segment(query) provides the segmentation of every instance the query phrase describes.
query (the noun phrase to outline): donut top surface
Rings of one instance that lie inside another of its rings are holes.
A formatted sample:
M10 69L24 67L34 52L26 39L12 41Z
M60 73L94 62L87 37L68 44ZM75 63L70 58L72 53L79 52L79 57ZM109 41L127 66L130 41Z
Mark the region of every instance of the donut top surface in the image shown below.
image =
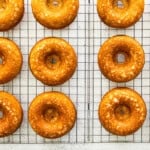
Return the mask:
M102 45L99 51L98 58L98 62L100 69L105 76L109 79L116 82L126 82L131 80L135 78L141 71L144 65L145 61L145 56L144 51L142 47L139 43L139 42L132 38L128 36L122 35L117 35L119 36L114 36L105 41ZM124 59L121 63L118 59L118 55L121 54L124 56Z
M16 131L20 126L21 122L22 122L22 118L23 114L21 106L17 99L12 95L6 92L4 92L0 91L0 110L2 113L2 117L0 119L0 137L8 136L9 135Z
M103 22L109 26L117 28L124 28L128 27L132 25L138 21L142 15L144 10L144 0L97 0L97 10L99 15ZM123 5L119 5L118 2L121 2L122 4Z
M29 60L30 67L33 74L36 78L45 84L50 85L56 85L61 84L70 79L74 72L76 68L77 64L77 57L73 48L69 43L64 40L60 38L56 38L52 37L54 38L45 38L36 43L34 47L32 49L30 53Z
M0 0L0 31L3 31L8 30L12 28L22 19L24 12L24 0Z
M102 99L102 100L99 106L99 117L102 124L106 129L114 134L121 135L126 135L131 134L141 127L141 126L145 120L147 111L145 103L141 96L136 92L128 88L115 88L106 93Z
M31 1L32 9L34 16L38 22L48 28L57 29L63 28L69 25L74 20L77 15L79 6L79 0L44 0L33 0Z
M65 134L71 130L74 125L76 118L76 110L74 105L71 101L69 97L64 94L60 92L56 92L52 91L54 92L46 92L39 95L34 99L30 105L29 110L29 120L32 127L38 134L44 137L49 138L57 138L64 135Z
M1 60L0 69L0 84L2 84L8 82L17 76L17 75L20 71L22 66L22 58L23 60L20 48L16 45L13 41L6 38L0 38L0 56Z

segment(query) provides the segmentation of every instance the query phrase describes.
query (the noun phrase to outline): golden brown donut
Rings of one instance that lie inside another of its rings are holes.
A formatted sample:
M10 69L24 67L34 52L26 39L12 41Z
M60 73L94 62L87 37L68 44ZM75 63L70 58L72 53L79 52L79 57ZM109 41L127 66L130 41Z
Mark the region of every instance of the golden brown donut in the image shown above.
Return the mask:
M64 94L60 92L46 92L44 93L43 93L34 98L34 99L30 105L28 113L29 123L30 121L31 126L36 133L43 137L50 138L57 138L62 136L68 132L72 129L76 120L76 110L74 105L71 101L69 97Z
M31 3L32 9L32 13L33 11L34 16L39 23L48 28L57 29L63 28L69 25L74 20L77 15L79 6L79 0L32 0Z
M74 72L76 68L77 64L77 58L73 48L69 43L62 39L58 38L44 38L36 43L30 52L29 61L30 68L34 76L43 83L49 85L56 85L61 84L70 79Z
M101 122L105 129L114 134L122 136L128 135L133 133L139 129L142 125L146 117L147 111L146 106L141 96L136 92L128 88L116 88L109 91L109 92L105 94L100 103L99 108L98 115L99 113L99 118Z
M0 57L2 61L2 63L0 65L0 84L2 84L10 81L11 80L16 77L16 75L20 72L22 65L22 55L19 47L12 41L6 38L0 38Z
M4 92L0 91L0 110L2 113L3 114L1 118L0 119L0 137L8 136L9 135L15 132L20 126L22 121L23 115L22 107L21 106L17 99L12 95L6 92Z
M126 82L131 80L135 78L141 71L143 67L145 62L145 58L143 49L139 43L134 39L128 36L123 36L119 35L121 36L115 36L110 38L104 42L99 51L98 57L98 61L99 67L103 74L109 79L116 82ZM125 59L124 62L119 62L118 59L117 60L119 54L120 54L124 55Z
M97 0L97 9L99 16L104 23L111 27L120 28L125 28L130 26L136 23L141 17L143 13L144 9L144 0ZM121 7L120 8L117 4L118 1L122 1L123 6Z
M8 30L14 27L15 25L19 23L23 16L24 12L24 0L0 0L0 31L3 31Z

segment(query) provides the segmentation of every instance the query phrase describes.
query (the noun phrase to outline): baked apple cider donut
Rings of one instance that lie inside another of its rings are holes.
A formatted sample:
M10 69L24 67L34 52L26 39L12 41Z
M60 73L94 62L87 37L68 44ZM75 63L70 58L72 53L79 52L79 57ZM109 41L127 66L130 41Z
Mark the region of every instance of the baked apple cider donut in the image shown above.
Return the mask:
M20 71L22 66L22 55L20 49L13 41L6 38L2 38L1 36L0 41L0 56L1 60L0 67L0 84L3 84L8 82L17 76L17 75Z
M74 20L77 15L79 6L79 0L32 0L31 3L32 7L32 11L34 15L34 16L39 23L48 28L54 29L58 29L63 28L69 25Z
M14 27L15 25L19 23L23 16L24 12L24 0L0 0L0 31L3 31L8 30Z
M62 84L66 81L71 78L71 77L75 71L77 64L77 57L72 46L69 43L62 39L58 38L44 38L35 44L30 53L29 60L29 62L30 68L34 76L43 83L47 85L55 85Z
M116 88L109 91L109 92L105 94L100 103L98 112L99 114L99 118L104 128L110 132L117 135L124 136L131 134L138 130L142 125L146 117L147 111L145 103L140 95L136 92L128 88Z
M141 17L143 13L144 9L144 0L97 0L97 9L99 16L104 23L111 27L118 28L125 28L130 26L136 23ZM117 4L120 3L119 2L123 4L121 5Z
M0 137L4 137L10 135L16 131L20 126L22 121L23 115L22 107L21 106L17 99L12 95L6 92L4 92L0 91L0 111L2 112L2 116L0 118Z
M76 120L76 110L74 105L71 101L69 97L64 94L60 92L46 92L44 93L43 93L34 98L35 99L31 102L28 113L29 123L30 121L31 126L36 133L43 137L48 138L57 138L62 136L70 131L73 127Z
M127 36L117 35L119 36L114 36L105 41L103 45L101 47L99 51L98 57L98 61L99 67L101 71L104 75L106 77L112 81L117 82L126 82L131 80L135 78L141 71L143 67L145 62L145 58L143 49L139 43L134 39L128 36ZM120 62L119 58L121 58L118 56L122 56L124 57L124 61L123 58Z

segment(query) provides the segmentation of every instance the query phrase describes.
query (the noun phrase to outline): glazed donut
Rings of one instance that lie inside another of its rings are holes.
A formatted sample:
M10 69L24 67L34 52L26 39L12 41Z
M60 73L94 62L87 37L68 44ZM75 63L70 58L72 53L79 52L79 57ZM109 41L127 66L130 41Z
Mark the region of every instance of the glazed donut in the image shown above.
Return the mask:
M24 12L24 0L0 0L0 31L3 31L8 30L14 27L15 25L19 23L23 16Z
M144 65L145 61L144 51L143 50L140 44L134 39L128 36L123 36L119 35L121 36L115 36L110 38L106 41L104 43L101 47L99 51L98 57L98 61L99 67L103 74L109 79L116 82L126 82L131 80L135 78L141 71ZM125 59L123 62L119 62L118 57L119 53L123 55Z
M99 108L98 115L99 113L99 118L104 128L110 132L117 135L123 136L131 134L138 130L142 125L146 117L146 115L147 111L146 106L141 96L136 92L128 88L116 88L109 91L109 92L105 94L100 103Z
M30 53L29 60L29 62L30 68L34 76L43 83L47 85L56 85L61 84L68 80L73 74L76 68L77 64L77 58L75 53L74 50L71 45L64 40L59 38L44 38L35 44Z
M58 29L63 28L69 25L75 18L77 16L79 4L79 0L39 0L32 0L31 3L32 9L32 13L33 11L34 16L39 23L48 28L54 29Z
M144 0L110 0L97 0L97 9L99 16L104 23L111 27L120 28L125 28L130 26L136 23L141 17L143 13L144 9ZM118 1L121 1L123 5L122 8L120 5L120 8L117 4Z
M9 135L15 132L20 126L22 121L23 115L22 107L21 106L17 99L12 95L6 92L4 92L0 91L0 110L2 113L3 114L1 118L0 119L0 137L4 137Z
M20 50L18 46L12 41L6 38L0 38L0 57L2 61L2 63L0 65L0 84L6 83L10 81L11 80L16 77L16 75L20 72L22 65L22 55Z
M62 136L68 132L73 128L76 118L76 110L74 105L71 101L67 96L60 92L46 92L39 95L31 102L28 113L29 123L30 121L31 126L36 133L43 137L48 138L57 138Z

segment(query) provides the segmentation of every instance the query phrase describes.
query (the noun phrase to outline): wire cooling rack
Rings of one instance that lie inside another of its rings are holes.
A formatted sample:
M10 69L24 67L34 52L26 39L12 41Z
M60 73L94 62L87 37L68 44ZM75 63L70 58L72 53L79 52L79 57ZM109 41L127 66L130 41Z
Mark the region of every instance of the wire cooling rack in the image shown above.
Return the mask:
M91 12L90 15L90 30L91 28L90 37L90 73L90 88L91 86L90 93L90 132L89 137L90 135L90 141L94 143L98 142L109 142L107 143L114 142L150 142L150 128L149 115L150 93L150 2L149 0L145 0L145 11L140 21L133 26L127 29L123 29L119 30L110 28L105 25L101 22L100 22L95 8L96 4L96 0L95 0L91 2L90 7ZM100 101L100 99L108 90L113 88L115 87L119 87L121 86L129 87L133 89L134 89L139 93L141 94L144 99L145 100L148 111L146 120L142 128L136 132L136 133L129 136L119 137L121 136L115 136L107 132L99 123L97 112L98 110L98 105ZM112 82L111 82L104 77L99 71L99 69L97 63L97 56L98 50L100 46L107 38L118 34L124 34L129 35L133 37L139 41L143 47L145 52L145 58L146 60L144 68L141 74L134 80L130 82L119 84Z
M96 7L96 0L80 0L80 6L78 16L74 22L67 28L60 30L52 30L45 28L35 21L31 9L31 1L27 0L25 3L25 12L24 17L20 24L15 27L14 29L7 32L1 32L0 36L9 38L15 41L20 46L23 56L23 65L21 73L12 81L6 84L0 86L0 90L8 91L17 97L20 101L22 105L24 113L24 117L22 125L13 135L4 138L0 138L0 143L13 143L17 144L30 143L42 143L81 143L124 142L150 142L150 127L149 116L150 94L150 19L150 2L146 0L145 5L145 11L142 18L136 25L124 30L125 29L119 30L113 29L108 27L101 22L97 14ZM134 89L142 95L147 105L148 113L146 120L142 128L132 135L124 137L115 136L107 132L100 124L97 113L99 103L102 96L110 89L119 86L126 86ZM71 79L63 85L55 87L45 86L34 78L29 69L28 64L28 55L33 45L39 40L45 37L51 37L49 36L61 37L68 41L74 48L78 56L78 67L75 73ZM76 107L77 111L77 120L75 125L71 132L61 138L52 140L43 138L37 135L31 128L28 122L27 113L29 104L36 95L45 91L61 91L70 96ZM113 83L106 79L101 73L98 68L97 59L97 55L100 45L109 37L118 34L127 34L137 39L142 45L145 51L146 62L142 73L134 80L130 82L122 84Z

